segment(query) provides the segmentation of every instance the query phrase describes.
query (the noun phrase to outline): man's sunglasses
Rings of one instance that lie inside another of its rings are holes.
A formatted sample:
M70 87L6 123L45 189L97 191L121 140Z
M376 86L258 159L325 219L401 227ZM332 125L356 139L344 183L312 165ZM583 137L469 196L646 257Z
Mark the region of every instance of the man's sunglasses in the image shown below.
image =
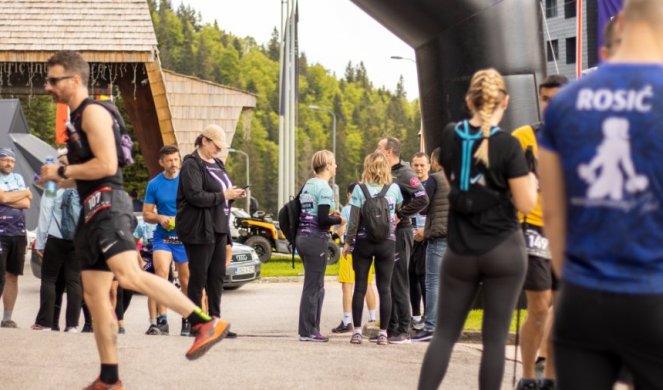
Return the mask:
M70 76L54 77L47 77L45 80L46 83L52 86L54 86L60 82L60 81L73 78L74 76L72 75L68 75Z

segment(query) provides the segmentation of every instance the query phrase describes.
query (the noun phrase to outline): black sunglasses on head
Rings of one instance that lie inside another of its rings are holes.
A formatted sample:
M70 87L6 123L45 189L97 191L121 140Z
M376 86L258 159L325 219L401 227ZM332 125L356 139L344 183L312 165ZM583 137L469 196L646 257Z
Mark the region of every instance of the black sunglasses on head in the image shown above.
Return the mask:
M45 80L46 83L52 86L54 86L58 83L63 80L70 79L74 77L73 75L68 75L70 76L54 77L47 77Z

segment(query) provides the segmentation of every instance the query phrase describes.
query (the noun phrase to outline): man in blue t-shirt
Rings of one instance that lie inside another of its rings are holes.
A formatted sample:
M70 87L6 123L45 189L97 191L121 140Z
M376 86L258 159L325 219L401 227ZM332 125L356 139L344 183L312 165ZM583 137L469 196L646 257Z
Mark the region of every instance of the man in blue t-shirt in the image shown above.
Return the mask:
M15 153L10 149L3 147L0 151L0 294L3 298L4 310L0 326L4 328L16 328L17 324L11 319L18 292L18 276L23 274L27 241L24 210L30 207L32 196L31 192L26 186L22 176L14 172L16 161Z
M663 318L660 314L663 302L663 166L659 161L663 150L663 51L660 46L663 36L663 1L627 0L617 22L622 42L609 62L581 80L561 90L545 112L545 127L539 140L545 224L556 272L561 274L563 282L554 330L555 354L559 388L612 388L621 366L632 371L635 388L660 388L663 381Z
M176 200L181 162L179 150L175 146L167 145L161 148L159 155L159 165L163 168L163 172L159 174L148 183L145 193L143 209L144 222L157 224L152 241L154 271L157 276L168 279L171 263L174 259L181 286L182 292L186 295L189 277L188 259L183 245L179 239L175 230ZM146 334L157 335L170 333L166 313L167 307L158 304L158 314L156 324L151 324ZM190 336L190 325L183 317L182 321L181 336Z

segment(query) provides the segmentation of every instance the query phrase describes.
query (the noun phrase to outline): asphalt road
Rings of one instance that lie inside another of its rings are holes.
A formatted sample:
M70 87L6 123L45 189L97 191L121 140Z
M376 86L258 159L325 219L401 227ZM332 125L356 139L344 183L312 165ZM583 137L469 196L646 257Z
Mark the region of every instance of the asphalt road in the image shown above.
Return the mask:
M238 290L224 292L222 303L222 316L232 323L232 329L240 335L237 339L222 341L199 360L191 362L183 357L192 339L179 336L180 320L178 314L168 313L172 336L145 336L148 320L145 296L135 296L126 315L127 334L119 337L120 360L120 375L127 389L358 389L367 388L390 389L416 389L419 371L428 343L418 343L380 347L367 341L357 346L349 343L349 335L333 336L330 331L341 319L341 292L338 282L327 281L322 323L323 333L332 335L330 343L306 343L297 341L297 320L301 283L251 283ZM29 329L38 310L39 280L32 276L26 263L26 275L19 279L19 296L14 316L21 329L0 329L0 389L80 389L97 376L99 364L92 334L73 334L58 332L37 332ZM481 354L480 345L457 344L443 389L477 389L478 366ZM513 363L508 359L502 389L510 389Z

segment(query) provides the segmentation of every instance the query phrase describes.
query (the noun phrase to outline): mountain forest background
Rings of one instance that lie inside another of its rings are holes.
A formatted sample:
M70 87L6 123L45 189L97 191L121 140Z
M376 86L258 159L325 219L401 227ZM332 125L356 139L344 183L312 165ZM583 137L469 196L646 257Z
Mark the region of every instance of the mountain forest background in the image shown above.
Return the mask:
M244 126L238 125L231 147L246 152L250 159L250 175L252 195L258 200L261 210L275 213L281 205L277 205L279 104L279 64L280 46L279 33L275 26L270 41L260 44L251 37L238 37L224 30L216 23L202 23L200 13L189 6L181 5L175 10L169 0L148 0L158 44L159 54L163 68L248 91L257 95L257 105L253 114L249 116L251 130L245 131ZM384 136L393 136L402 140L401 157L408 161L419 148L420 113L418 100L408 101L401 78L394 91L374 87L363 63L353 64L349 62L342 77L338 77L320 64L309 64L305 52L299 54L299 95L296 139L297 189L311 176L310 159L314 152L323 149L332 149L332 117L328 113L307 109L310 104L334 111L337 117L337 171L336 182L339 186L341 202L345 204L345 187L360 178L364 157L375 149L378 140ZM54 145L55 106L49 96L20 97L31 132L48 143ZM137 190L142 198L149 177L142 156L137 152L137 163L125 170L125 185L128 190ZM244 184L246 175L246 163L243 156L230 154L225 164L236 185ZM116 103L127 119L121 98L117 93Z

